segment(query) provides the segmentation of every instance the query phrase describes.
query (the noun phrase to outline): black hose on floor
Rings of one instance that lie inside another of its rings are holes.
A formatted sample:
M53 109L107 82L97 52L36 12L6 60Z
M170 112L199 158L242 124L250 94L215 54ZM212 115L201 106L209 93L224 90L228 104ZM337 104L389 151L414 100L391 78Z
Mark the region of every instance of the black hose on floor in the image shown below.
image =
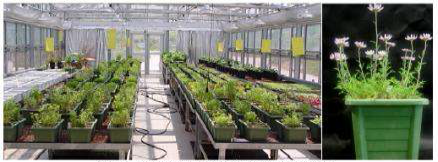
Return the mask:
M167 132L167 130L171 122L171 118L163 114L172 114L177 112L177 109L173 108L171 108L169 104L158 100L149 95L145 90L141 90L141 95L142 95L152 100L160 103L164 105L160 107L155 107L147 108L146 111L148 113L158 115L168 120L164 130L160 132L153 133L146 129L142 128L135 128L135 131L143 135L141 139L141 142L146 145L154 149L161 150L164 154L158 157L155 157L150 160L158 160L163 158L168 155L167 154L167 150L166 150L155 145L144 141L145 136L161 135ZM167 95L169 94L165 94L163 95Z
M34 160L38 160L42 155L44 153L49 150L45 149L43 150L39 153L37 155L34 159Z
M161 135L167 132L167 129L170 124L171 120L170 118L162 114L163 113L167 113L171 114L177 112L177 109L173 108L171 108L169 104L162 101L156 99L149 95L148 94L145 90L140 90L141 94L150 99L156 102L163 104L163 106L162 107L154 108L150 108L146 109L147 112L161 116L164 118L168 119L168 123L167 123L164 131L152 134L149 130L141 128L136 128L136 132L143 134L141 141L144 144L156 149L163 151L165 154L157 158L152 159L154 160L158 160L163 158L167 155L167 151L165 149L158 147L157 146L143 141L144 137L148 135ZM282 149L279 150L284 153L290 160L293 160L291 156L286 152ZM152 95L156 94L170 96L170 94L164 93L148 93ZM154 88L148 87L147 87L143 89L163 90L161 89Z
M291 156L286 152L282 149L279 150L284 153L290 160L293 160Z

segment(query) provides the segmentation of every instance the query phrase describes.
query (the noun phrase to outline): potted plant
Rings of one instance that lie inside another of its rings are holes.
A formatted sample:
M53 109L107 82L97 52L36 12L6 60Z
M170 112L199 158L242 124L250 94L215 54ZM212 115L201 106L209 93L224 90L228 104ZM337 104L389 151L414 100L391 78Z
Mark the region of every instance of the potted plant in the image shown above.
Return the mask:
M123 110L123 111L113 111L110 117L110 122L108 126L108 130L110 138L111 143L128 143L131 141L132 131L132 124L130 120L129 114L127 110Z
M81 96L77 96L81 94L81 93L72 92L66 87L62 87L64 88L56 88L50 91L49 99L52 104L55 104L60 106L59 108L59 112L64 120L63 128L66 128L68 123L69 119L70 112L77 108L77 102L79 102Z
M78 116L75 112L71 112L70 115L70 121L68 127L68 132L71 144L72 143L88 143L91 141L95 126L98 120L94 118L92 112L90 111L84 111Z
M262 78L264 78L269 79L274 81L278 80L278 74L276 70L274 69L262 69Z
M48 62L50 69L55 69L56 67L56 63L54 58L50 57L48 58Z
M310 129L302 123L302 119L298 114L294 113L294 114L289 115L280 120L276 120L279 126L276 128L280 138L283 142L292 143L306 143L307 131L308 130Z
M231 116L226 114L224 111L223 113L214 114L216 115L212 118L211 125L211 129L212 135L215 140L215 141L222 142L231 142L232 138L236 137L235 136L236 126L233 121Z
M31 114L39 112L37 110L43 101L44 100L44 96L41 91L40 91L35 87L33 87L30 91L23 99L23 107L22 114L25 119L26 117L26 122L27 124L31 124L32 122Z
M66 72L67 70L69 73L73 73L74 67L73 69L72 64L74 59L72 55L70 54L71 55L67 55L64 59Z
M310 129L311 137L312 141L316 142L320 142L321 140L321 116L316 116L315 118L306 123L306 124Z
M335 60L337 64L338 78L338 83L337 88L346 96L345 103L351 110L355 150L357 159L417 159L419 154L421 126L423 106L429 103L427 99L422 98L421 94L418 90L422 88L424 82L420 79L424 58L428 44L432 38L430 34L421 34L419 38L424 46L422 50L414 49L414 45L419 36L412 34L405 37L410 46L396 53L400 53L400 61L402 65L400 69L394 70L390 67L389 55L395 55L392 50L396 45L392 40L392 34L381 34L378 30L378 14L383 9L383 5L376 4L368 6L368 8L374 16L375 38L371 43L372 47L368 50L365 42L356 41L355 44L357 48L357 62L358 68L357 73L350 72L347 60L347 53L344 48L349 47L349 38L336 38L335 43L338 50L330 55L330 59ZM394 150L398 150L399 154L393 154ZM400 146L395 148L394 145Z
M48 52L47 54L47 58L46 63L50 68L51 69L55 69L56 65L56 59L53 52Z
M63 122L63 119L61 119L61 115L59 112L59 106L54 104L46 104L42 106L42 107L39 111L39 113L32 116L34 120L33 127L32 125L31 131L34 135L35 139L35 142L52 142L50 143L57 142L57 141L61 126Z
M54 61L56 64L56 66L58 69L62 69L64 66L61 58L57 57L55 57Z
M280 119L282 118L284 114L284 110L279 103L278 98L278 96L274 93L269 92L266 90L262 88L254 88L252 89L246 93L245 98L252 102L253 102L252 106L257 115L261 118L262 121L267 123L272 127L276 127L275 120Z
M22 131L22 129L25 119L20 117L20 110L19 106L14 100L10 99L4 103L3 116L4 133L3 131L4 137L4 141L7 142L15 142L20 135L21 137Z
M235 100L234 102L233 100L232 107L234 108L230 108L229 111L233 116L234 120L238 121L239 119L243 119L243 118L246 113L251 111L251 104L246 101L242 100Z
M83 67L80 65L79 58L81 54L77 53L70 53L72 54L68 54L65 58L64 57L65 61L67 67L71 67L71 69L80 69Z
M75 90L80 86L78 85L81 83L76 80L72 79L72 80L67 81L65 85L66 86L71 89Z
M212 99L205 102L203 102L203 108L202 106L204 112L204 116L202 116L203 114L200 115L205 119L206 117L213 116L217 113L221 113L223 112L221 102L219 100L215 99Z
M118 85L117 84L113 82L106 83L106 90L107 88L109 92L110 91L113 96L116 92L118 87Z
M267 124L262 122L261 121L254 112L246 112L243 119L239 120L239 122L241 126L239 130L240 130L242 136L243 135L247 140L254 141L266 141L267 133L268 135L269 128Z
M104 107L102 106L103 98L104 97L102 93L99 93L99 91L96 91L92 96L87 99L87 102L86 109L92 112L94 116L97 120L96 129L100 129L105 117L106 107Z

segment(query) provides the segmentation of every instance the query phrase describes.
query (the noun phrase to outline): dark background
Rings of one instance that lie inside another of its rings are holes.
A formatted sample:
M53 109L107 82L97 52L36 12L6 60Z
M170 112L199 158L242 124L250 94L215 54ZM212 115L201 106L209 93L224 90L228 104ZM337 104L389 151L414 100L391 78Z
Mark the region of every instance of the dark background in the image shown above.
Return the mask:
M356 58L352 58L352 54L357 55L354 45L354 41L369 41L375 39L374 21L374 14L367 9L368 5L356 4L325 4L322 9L323 13L323 52L322 56L323 62L323 124L323 159L355 159L354 142L352 134L351 115L349 110L343 105L344 97L335 88L337 81L335 66L335 62L329 59L329 55L337 49L334 43L334 38L339 37L350 37L350 47L346 51L349 63L352 69L357 68ZM384 9L379 14L378 18L379 32L383 34L388 33L393 35L392 41L397 43L397 47L392 49L389 54L390 60L394 71L400 67L401 59L401 48L409 47L409 43L404 39L406 35L413 34L432 33L432 4L384 4ZM422 70L422 78L426 83L421 91L425 98L429 99L431 104L425 107L423 114L420 154L420 159L432 159L432 148L433 144L432 139L432 80L432 40L428 45L428 50L424 59L426 64ZM416 41L416 51L423 50L423 43ZM371 42L367 42L368 47L372 46Z

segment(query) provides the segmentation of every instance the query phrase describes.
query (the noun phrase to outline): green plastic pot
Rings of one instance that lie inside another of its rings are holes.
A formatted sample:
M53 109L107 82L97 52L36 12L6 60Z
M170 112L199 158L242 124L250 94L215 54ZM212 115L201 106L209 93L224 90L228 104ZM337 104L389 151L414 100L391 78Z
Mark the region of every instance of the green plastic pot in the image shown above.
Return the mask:
M227 111L228 112L232 115L233 120L236 122L240 121L239 120L244 118L244 115L240 114L237 112L235 110L232 106L232 105L223 101L221 101L222 105Z
M68 132L71 144L72 143L88 143L91 141L92 137L92 135L94 131L97 121L97 118L93 123L92 121L91 127L87 128L74 127L70 127L68 128Z
M200 116L203 111L202 104L200 103L196 100L195 101L195 109L199 114Z
M213 127L212 124L211 118L207 115L206 114L203 120L203 121L207 128L211 133L211 134L215 133L212 131L215 131L211 128Z
M311 138L313 142L317 142L317 143L321 142L321 129L320 125L312 123L313 122L310 122L305 124L310 128Z
M22 134L22 129L26 120L27 119L22 119L8 126L4 126L4 133L3 131L4 137L4 141L7 142L15 142L19 136L20 137Z
M427 99L358 99L356 100L346 100L345 104L351 108L353 130L356 156L356 159L418 159L420 143L421 126L423 107L429 103Z
M35 138L34 142L47 143L53 143L57 142L60 129L64 121L62 118L61 121L57 123L54 127L33 127L31 128L31 132L33 132Z
M215 141L220 142L231 142L232 138L234 138L237 127L233 124L233 126L227 127L220 127L216 125L212 122L211 123L212 135Z
M303 126L302 127L292 128L285 125L278 120L276 120L277 125L279 125L275 128L280 130L277 130L277 131L282 142L289 143L304 143L306 142L307 132L309 129L308 127L303 124Z
M186 95L188 101L193 107L195 104L195 103L193 94L189 91L188 92Z
M252 141L266 141L266 138L269 131L269 127L266 125L263 127L248 127L248 125L244 122L242 120L238 120L238 121L241 126L240 131L244 138L245 137L247 140Z
M113 127L109 122L108 129L110 140L111 143L129 143L131 142L132 132L132 125L131 123L129 127Z
M278 126L276 120L279 120L283 118L282 116L275 116L271 115L265 111L253 104L252 103L252 108L260 119L264 122L268 124L271 128L275 129L279 129L277 128L276 127Z

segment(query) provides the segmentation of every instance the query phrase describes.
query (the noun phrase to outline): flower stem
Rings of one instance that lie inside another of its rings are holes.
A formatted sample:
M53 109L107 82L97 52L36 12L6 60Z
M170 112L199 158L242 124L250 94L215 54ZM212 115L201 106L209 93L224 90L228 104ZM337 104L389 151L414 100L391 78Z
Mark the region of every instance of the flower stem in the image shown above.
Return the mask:
M363 69L361 61L360 50L358 47L358 58L359 66L362 78L365 79L365 76L363 70Z
M427 47L427 41L424 41L424 48L421 55L420 62L418 66L419 66L417 69L417 78L416 87L419 87L420 82L421 70L423 62L423 59L425 55Z
M376 11L374 11L374 17L375 33L375 54L379 53L378 52L378 12ZM373 65L372 76L374 76L374 75L377 71L377 67L378 67L377 63L377 59L374 59L373 61Z

